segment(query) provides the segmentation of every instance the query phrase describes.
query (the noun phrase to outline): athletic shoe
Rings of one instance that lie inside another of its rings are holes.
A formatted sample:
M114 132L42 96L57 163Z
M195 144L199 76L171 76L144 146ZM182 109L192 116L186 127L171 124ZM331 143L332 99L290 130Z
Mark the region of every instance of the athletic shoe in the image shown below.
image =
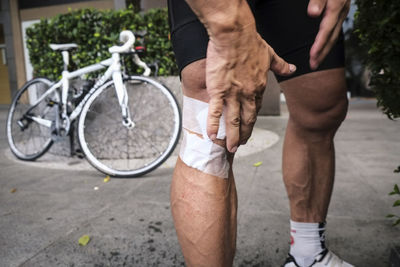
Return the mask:
M338 256L326 249L322 252L316 257L314 263L309 267L354 267L354 266L344 261L338 257ZM288 257L282 267L299 267L294 258L292 255L288 254Z

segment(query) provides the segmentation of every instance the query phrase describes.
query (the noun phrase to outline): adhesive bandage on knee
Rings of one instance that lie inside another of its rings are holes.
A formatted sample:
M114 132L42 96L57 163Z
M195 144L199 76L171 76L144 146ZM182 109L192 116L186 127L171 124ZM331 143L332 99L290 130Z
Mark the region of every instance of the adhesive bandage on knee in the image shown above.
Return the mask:
M230 164L227 160L226 149L210 140L207 134L207 127L208 103L204 102L185 96L183 96L183 132L184 134L179 155L181 159L186 165L211 175L223 178L228 178ZM225 132L225 124L224 115L222 115L220 121L217 139L224 139L226 135Z

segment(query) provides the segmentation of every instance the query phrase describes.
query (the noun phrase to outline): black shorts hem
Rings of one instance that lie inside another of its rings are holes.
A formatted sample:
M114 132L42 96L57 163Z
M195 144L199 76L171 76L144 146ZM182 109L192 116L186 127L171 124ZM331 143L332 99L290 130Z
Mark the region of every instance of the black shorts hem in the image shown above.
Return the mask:
M297 68L295 73L289 76L285 76L275 75L278 82L281 82L306 74L319 71L344 67L345 66L344 47L344 39L342 33L338 40L331 50L322 62L318 68L314 70L310 68L309 61L309 54L312 44L304 47L296 51L281 56L284 60L291 64L295 64Z

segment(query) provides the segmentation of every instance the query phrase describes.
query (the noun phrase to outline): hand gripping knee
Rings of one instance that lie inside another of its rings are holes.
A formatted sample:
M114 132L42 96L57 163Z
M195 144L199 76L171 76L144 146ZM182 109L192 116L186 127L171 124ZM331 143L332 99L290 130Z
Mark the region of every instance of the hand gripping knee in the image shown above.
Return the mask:
M186 165L208 174L222 178L228 178L230 165L227 159L226 148L217 144L210 140L207 134L207 127L208 103L203 102L183 95L183 132L184 134L179 156ZM222 115L220 121L220 127L217 135L217 139L225 139L225 124L224 115Z

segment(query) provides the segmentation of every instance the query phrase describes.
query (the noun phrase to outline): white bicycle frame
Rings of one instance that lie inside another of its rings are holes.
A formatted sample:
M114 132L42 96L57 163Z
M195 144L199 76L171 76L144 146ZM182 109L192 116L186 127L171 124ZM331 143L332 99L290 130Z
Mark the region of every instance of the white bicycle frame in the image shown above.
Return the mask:
M35 100L31 107L27 112L28 113L43 100L61 87L62 118L68 119L68 129L70 122L75 120L79 115L88 98L93 94L93 92L112 78L122 113L123 123L126 127L135 127L130 117L128 106L128 95L122 79L120 57L120 53L130 52L134 52L132 45L134 44L135 38L131 31L123 31L120 35L120 40L126 42L121 46L114 46L109 48L109 52L112 54L111 58L104 60L99 63L93 64L75 71L71 72L65 69L62 73L62 78L56 83L51 86L40 98ZM70 80L88 73L94 72L107 67L109 67L101 77L89 91L78 105L68 117L67 115L67 99ZM133 55L135 64L145 69L143 76L149 76L151 71L149 67L141 60L136 53ZM50 128L52 125L52 121L44 119L34 115L31 119L42 125ZM65 66L68 66L68 52L63 50L63 58Z

